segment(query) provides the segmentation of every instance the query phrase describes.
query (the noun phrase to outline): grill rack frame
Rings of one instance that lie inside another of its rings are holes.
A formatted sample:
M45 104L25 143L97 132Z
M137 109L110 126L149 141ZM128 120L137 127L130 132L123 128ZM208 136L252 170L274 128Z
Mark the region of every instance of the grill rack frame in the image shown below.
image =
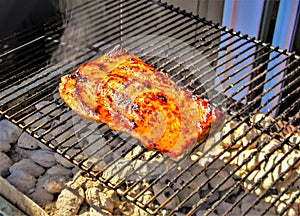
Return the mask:
M239 32L235 32L231 29L227 29L226 27L222 27L218 24L214 24L210 21L206 21L206 20L193 15L171 5L166 4L159 1L152 1L154 5L158 5L157 9L161 9L163 6L171 15L171 17L177 17L173 14L179 14L186 18L185 22L191 22L191 20L196 22L196 24L199 23L203 24L203 26L208 27L201 32L201 31L197 34L203 34L209 32L211 32L204 36L208 38L214 34L210 29L217 29L216 32L222 31L231 36L229 37L235 37L239 38L234 42L233 40L232 43L235 43L240 40L245 40L245 44L246 43L250 42L254 44L253 46L262 46L262 49L269 49L270 52L275 52L281 55L286 56L286 60L281 60L278 64L285 62L290 58L295 58L294 62L288 64L283 70L284 72L288 67L292 67L293 64L299 63L299 57L291 53L289 53L285 50L281 50L277 47L273 47L269 44L266 44L253 38L249 38L247 35L243 35ZM117 185L113 185L108 181L112 178L106 179L101 179L98 172L93 172L93 167L85 167L83 164L84 160L78 162L74 159L80 152L80 151L70 156L67 154L68 150L61 151L59 148L63 143L60 143L60 145L53 145L50 140L45 139L40 135L36 133L36 132L48 123L46 121L44 124L34 128L35 129L30 129L30 126L37 122L42 118L47 116L47 113L37 119L36 121L26 125L20 123L29 116L33 115L36 112L31 113L27 116L23 117L21 119L16 120L17 116L25 110L21 109L20 108L19 112L14 112L10 113L11 110L13 110L21 104L22 106L22 101L17 102L13 99L6 103L1 105L1 114L26 131L33 136L41 141L45 144L71 161L82 169L95 176L99 177L100 181L118 191L118 187L122 184L120 183ZM46 34L35 39L24 45L19 46L17 49L9 50L0 56L1 58L12 53L14 53L25 48L29 45L38 41L46 39L49 43L50 49L49 53L51 53L53 48L54 50L56 41L60 36L57 32L61 32L63 30L59 28L60 24L54 22L54 25L50 23L50 25L46 24L44 26L47 30L47 28L56 30L54 32L50 32L50 36ZM119 191L120 194L126 197L133 202L150 213L155 214L161 211L164 207L164 205L160 205L160 207L155 210L149 208L149 206L141 204L137 200L139 196L133 198L127 195L128 191L124 193ZM20 80L16 81L22 74L8 79L1 80L0 84L2 89L6 90L11 88L15 86ZM105 50L101 49L100 50L101 46L92 46L88 48L88 52L81 55L84 56L89 52L89 56L81 61L77 62L77 66L84 62L89 60L89 59L94 57L97 52L104 52ZM44 89L41 95L37 94L32 96L33 99L37 98L39 99L34 102L37 103L48 97L53 87L58 82L58 78L48 89L44 95ZM44 65L41 70L37 70L34 68L28 72L23 74L30 74L30 75L39 74L41 71L49 69L49 73L46 73L46 75L53 73L52 65ZM287 140L283 140L277 135L279 134L274 133L268 129L269 130L264 130L275 138L280 139L282 143L287 143L293 148L297 148L293 145ZM240 122L249 122L249 116L245 118L239 115L241 114L233 112L231 114L236 118L240 119ZM103 137L111 135L113 136L107 141L108 143L118 137L117 135L112 135L111 131L108 131L103 134ZM109 2L109 10L112 9L112 11L119 10L114 8L117 3ZM136 10L132 10L131 5L123 3L125 4L125 8L129 6L128 10L133 12L130 14L134 14ZM209 42L203 42L200 46L200 48L209 46ZM180 164L183 160L183 159L172 165L175 167ZM93 5L93 1L91 1L83 6L88 8L89 4ZM299 117L296 116L293 122L299 123ZM190 210L189 214L194 214L197 208ZM124 28L120 30L116 31L117 32L122 31L122 34L126 35ZM141 157L145 150L135 157L137 158ZM120 147L124 144L121 142L114 148ZM52 117L52 119L56 119L57 117L62 115L64 113L61 113L57 116ZM78 6L79 15L82 10L81 6ZM137 4L138 1L130 1L134 2L134 6L143 4ZM126 155L127 151L120 155L120 158ZM209 47L202 53L208 52L211 47ZM291 93L296 94L299 92L299 88L294 92ZM179 209L176 208L171 211L170 214L174 212ZM279 119L284 119L284 115L281 114ZM219 52L223 49L215 49L215 52ZM99 129L105 126L102 123L98 128ZM227 40L221 40L218 45L219 45ZM156 157L159 153L155 153L152 158ZM232 133L235 130L233 128L228 134ZM181 16L177 19L184 21ZM53 99L54 103L56 103L58 99ZM70 72L67 68L64 73ZM67 66L68 68L68 64L63 64L62 66ZM298 72L298 69L296 68L294 73ZM244 53L239 53L234 56L240 55ZM171 18L167 16L165 20L166 20ZM43 135L48 134L46 130ZM61 102L58 108L63 105ZM66 122L61 122L60 125L62 125ZM186 168L187 171L192 165ZM257 95L253 98L257 100ZM295 101L294 106L298 105ZM59 65L55 68L58 68L62 65ZM4 98L2 95L0 101ZM125 20L122 24L126 24ZM296 78L295 82L299 82ZM14 106L10 106L12 102ZM122 9L125 9L122 4ZM215 37L220 39L220 36ZM237 57L232 57L233 60ZM69 111L66 108L65 112ZM252 55L257 53L255 51ZM14 75L16 71L12 72ZM263 196L259 199L262 200ZM137 27L134 29L138 29L138 25ZM120 38L120 35L116 36ZM28 51L32 53L32 50ZM27 76L23 77L27 79ZM31 102L25 102L25 104ZM253 109L257 111L257 108ZM39 110L35 111L39 113ZM260 127L258 124L256 127ZM237 125L235 129L239 127ZM235 140L236 143L239 140ZM185 174L182 171L181 174ZM35 72L32 74L31 71ZM259 128L261 130L265 129ZM244 52L248 51L243 50ZM167 201L164 203L167 204ZM21 54L21 56L25 54ZM259 85L255 85L256 87ZM299 197L299 193L297 196ZM140 9L139 7L136 8ZM11 83L8 85L6 84ZM164 163L165 161L161 162ZM179 30L176 31L179 32ZM267 70L270 71L270 69ZM232 97L232 95L229 96ZM130 162L127 163L130 164ZM161 175L164 176L164 174Z

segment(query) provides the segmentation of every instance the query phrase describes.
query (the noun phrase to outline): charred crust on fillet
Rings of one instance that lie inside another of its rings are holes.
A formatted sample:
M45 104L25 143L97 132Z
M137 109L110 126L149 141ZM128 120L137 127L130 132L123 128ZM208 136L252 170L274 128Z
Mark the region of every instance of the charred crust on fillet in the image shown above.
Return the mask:
M81 82L85 82L86 80L87 79L80 76L78 76L78 81Z
M130 109L134 111L138 111L139 109L139 105L135 103L130 105Z
M106 71L107 69L107 68L104 64L100 63L98 64L97 65L99 70Z
M70 74L69 73L68 78L72 79L76 79L78 77L76 73L71 73L73 74Z
M120 45L113 50L114 51L116 52L112 53L108 53L108 54L107 56L111 58L117 58L121 56L129 54L129 52L121 46Z
M130 52L124 48L120 45L119 45L115 48L117 52L118 53L123 54L127 54Z
M157 93L156 98L163 102L167 102L167 98L163 95L162 94L158 94Z
M86 80L87 79L83 77L78 73L81 72L77 69L75 72L69 75L68 74L68 78L76 80L76 84L78 80L80 82L85 82Z
M151 81L148 81L144 82L144 85L145 87L150 89L152 86L150 82Z
M163 153L169 156L173 157L174 156L174 152L168 151L163 151Z
M150 141L148 142L149 146L153 148L157 146L154 142Z
M99 114L101 109L101 105L97 105L94 110L95 110L95 113Z
M106 95L106 97L109 101L111 104L113 100L111 96L110 95Z
M138 127L138 126L134 120L131 120L129 123L131 127L133 130Z

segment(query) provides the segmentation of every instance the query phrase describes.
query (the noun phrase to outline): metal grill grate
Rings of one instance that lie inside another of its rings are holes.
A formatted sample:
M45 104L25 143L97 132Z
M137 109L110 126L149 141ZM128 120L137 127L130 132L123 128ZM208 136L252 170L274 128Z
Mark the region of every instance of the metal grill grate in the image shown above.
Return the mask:
M234 211L249 194L256 193L258 198L245 210L244 215L251 214L252 207L261 202L265 203L264 214L283 200L284 195L289 194L290 199L284 200L285 206L277 214L285 215L291 206L299 205L300 170L299 131L299 57L234 31L200 18L160 1L130 0L128 1L90 1L72 9L72 19L77 20L76 27L86 29L82 41L75 41L70 37L61 37L65 27L59 20L53 19L42 26L7 39L0 42L2 48L0 54L1 76L0 113L5 117L75 164L151 214L157 214L166 208L169 215L180 212L190 215L194 214L200 209L205 210L205 215L213 212L225 201L231 200L231 204L225 211L226 215ZM165 71L178 85L182 85L205 98L228 114L225 124L233 124L223 135L221 139L232 138L228 145L216 137L211 137L210 141L192 150L190 155L185 156L166 167L169 160L157 152L150 152L140 146L138 141L128 136L110 130L106 125L87 122L74 114L58 96L57 87L61 76L72 71L82 64L102 54L116 44L121 44L129 50L157 69ZM223 191L218 200L213 199L215 193L234 178L235 181L231 187ZM237 190L244 190L241 196L233 198ZM225 170L231 170L227 176L220 175ZM197 196L206 187L207 194ZM147 199L143 198L149 191L152 195ZM254 158L258 160L248 169ZM174 208L170 208L172 202L177 204ZM241 127L247 128L237 134ZM266 185L265 180L273 179ZM283 168L283 164L288 164L288 168ZM204 173L210 177L203 179ZM296 98L290 105L291 98ZM298 140L293 139L298 133ZM270 160L274 160L270 166Z

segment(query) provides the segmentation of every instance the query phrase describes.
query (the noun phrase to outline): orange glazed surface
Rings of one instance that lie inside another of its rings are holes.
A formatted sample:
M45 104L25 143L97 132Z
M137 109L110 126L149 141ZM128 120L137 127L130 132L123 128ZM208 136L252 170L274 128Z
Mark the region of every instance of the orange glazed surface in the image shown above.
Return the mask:
M61 97L72 110L79 115L88 120L105 123L113 130L124 132L139 140L148 149L160 151L164 154L174 158L181 155L196 145L204 141L208 134L212 125L217 122L217 126L223 117L222 113L215 109L204 100L181 87L177 85L163 72L157 71L151 66L145 63L137 57L120 46L99 58L81 66L74 72L62 77L59 86L59 92Z

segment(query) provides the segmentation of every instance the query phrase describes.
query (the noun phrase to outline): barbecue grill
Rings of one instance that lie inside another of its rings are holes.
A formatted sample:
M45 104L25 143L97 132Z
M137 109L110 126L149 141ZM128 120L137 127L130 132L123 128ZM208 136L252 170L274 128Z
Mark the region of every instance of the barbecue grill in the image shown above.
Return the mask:
M33 28L0 41L1 88L0 101L1 118L6 118L107 186L116 191L121 196L153 215L162 214L173 215L179 212L189 215L195 215L201 209L205 215L213 213L225 202L230 203L222 213L235 215L235 209L251 194L257 194L257 199L249 203L243 214L251 214L251 210L260 203L265 204L261 214L270 213L274 205L279 215L289 214L291 209L299 215L300 195L299 189L300 183L299 114L299 56L237 32L157 0L91 1L73 8L68 14L77 22L73 29L85 29L76 40L69 35L62 36L68 24L55 17ZM99 56L119 44L125 47L158 70L163 70L179 85L183 86L207 100L226 114L223 130L216 134L211 134L206 142L196 147L176 161L169 162L169 158L157 152L151 152L143 148L138 141L128 136L109 129L106 125L86 121L72 112L58 96L57 88L60 77L75 70L78 66ZM219 189L233 181L232 185L221 192L218 199L214 198ZM147 193L152 195L147 199L142 198ZM241 196L236 197L237 191L243 191Z

